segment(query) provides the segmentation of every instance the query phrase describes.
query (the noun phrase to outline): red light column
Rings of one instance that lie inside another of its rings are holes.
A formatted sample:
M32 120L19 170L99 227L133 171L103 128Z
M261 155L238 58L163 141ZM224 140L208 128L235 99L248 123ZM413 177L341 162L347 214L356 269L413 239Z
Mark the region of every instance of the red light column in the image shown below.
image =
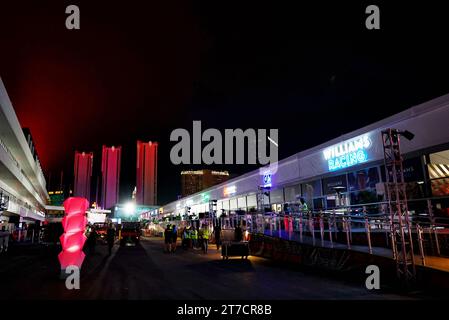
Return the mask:
M75 151L75 155L74 176L74 197L81 197L85 198L90 202L90 189L92 172L93 158L93 153L91 152L88 153Z
M138 205L157 205L157 160L158 142L147 142L137 141L137 155L136 178L136 187L137 191L136 196L136 201Z
M121 147L109 147L103 146L102 157L102 209L110 209L118 203L119 193L120 172L121 154Z
M89 206L87 199L78 197L72 197L65 200L63 204L65 211L65 215L62 221L63 229L64 227L64 233L60 238L61 245L63 250L58 256L61 266L61 270L64 271L69 266L76 266L80 269L86 254L82 250L87 237L84 234L87 223L86 211Z

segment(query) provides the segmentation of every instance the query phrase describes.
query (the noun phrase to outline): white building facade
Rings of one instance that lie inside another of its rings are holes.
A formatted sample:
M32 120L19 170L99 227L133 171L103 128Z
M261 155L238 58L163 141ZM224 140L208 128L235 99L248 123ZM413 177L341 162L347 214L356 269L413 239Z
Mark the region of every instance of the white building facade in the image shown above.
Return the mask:
M216 209L219 216L221 212L252 211L256 209L259 201L263 197L263 203L275 212L281 212L285 204L298 202L298 198L303 198L311 209L323 209L377 202L384 199L383 181L385 183L384 156L381 131L387 129L408 130L415 135L411 141L401 138L401 150L404 156L404 175L410 199L441 199L440 207L445 211L449 206L445 197L449 197L449 95L445 95L402 112L279 161L276 172L270 169L253 171L198 193L164 205L161 209L165 215L183 215L188 212L196 214L209 211L210 200L216 200ZM264 195L258 191L261 186L266 186Z
M0 210L0 219L2 224L8 224L12 222L17 225L23 222L30 222L43 221L45 218L45 206L49 199L46 187L46 182L33 144L30 135L26 136L18 120L3 83L0 78L0 201L2 204Z

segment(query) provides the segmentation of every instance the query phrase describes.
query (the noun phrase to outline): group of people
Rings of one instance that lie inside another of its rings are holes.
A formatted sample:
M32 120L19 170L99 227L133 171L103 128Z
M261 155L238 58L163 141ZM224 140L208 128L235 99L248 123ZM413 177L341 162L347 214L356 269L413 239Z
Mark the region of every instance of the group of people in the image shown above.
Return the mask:
M182 244L185 249L191 248L196 249L202 249L204 253L208 253L208 246L210 238L210 234L208 226L204 223L199 230L194 226L189 226L185 227L182 233Z
M178 228L173 224L168 224L165 229L164 233L165 243L165 252L172 253L176 251L178 233L181 237L181 245L183 249L187 249L192 248L197 250L202 249L204 253L208 254L208 248L211 235L208 225L204 224L198 229L193 225L189 225L178 231ZM220 250L222 243L222 231L220 223L213 226L213 235L217 250ZM244 240L243 230L241 226L238 224L235 228L235 241L239 242Z
M185 249L191 248L196 249L202 249L204 253L208 253L208 248L210 236L210 232L207 225L203 224L199 230L194 226L189 226L185 227L179 231L180 236L181 234L182 247ZM178 235L178 230L177 226L173 224L168 224L165 229L164 233L165 245L165 252L169 253L173 253L176 251Z
M10 233L6 228L5 226L2 226L0 233L0 253L7 252L8 248Z

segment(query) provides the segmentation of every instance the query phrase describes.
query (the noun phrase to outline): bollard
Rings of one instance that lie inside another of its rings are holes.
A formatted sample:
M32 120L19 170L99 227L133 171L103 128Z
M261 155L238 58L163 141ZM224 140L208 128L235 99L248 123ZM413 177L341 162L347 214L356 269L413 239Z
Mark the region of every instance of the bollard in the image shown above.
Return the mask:
M323 216L321 213L319 217L320 232L321 242L321 246L324 247L324 225Z
M303 223L302 218L303 220L302 214L302 212L299 219L299 223L300 239L301 244L303 241Z
M281 222L281 218L279 215L277 218L278 225L277 223L278 229L278 234L279 238L282 238Z
M291 240L292 236L292 232L293 226L292 217L289 216L288 219L288 225L289 229L288 232L289 236L289 240Z
M367 239L368 245L369 253L372 254L371 235L371 226L369 222L368 218L365 214L365 227L367 235Z
M338 237L339 231L338 224L337 219L338 221L335 211L335 209L333 209L333 217L332 215L333 221L333 225L335 233L335 239L337 243L338 241Z
M349 234L349 238L351 243L352 243L352 226L351 221L352 223L351 216L349 216L347 222Z
M419 247L422 261L422 265L425 266L425 257L423 245L423 231L422 227L419 224L415 227L417 228L418 238Z
M436 228L433 228L435 239L435 243L438 257L439 256L441 255L440 253L440 249L438 237L437 230Z
M310 216L309 221L309 228L312 235L312 243L314 247L315 245L315 238L314 225L313 216Z
M349 234L347 218L344 218L343 216L343 227L346 234L347 244L348 249L351 249L350 241L350 237Z

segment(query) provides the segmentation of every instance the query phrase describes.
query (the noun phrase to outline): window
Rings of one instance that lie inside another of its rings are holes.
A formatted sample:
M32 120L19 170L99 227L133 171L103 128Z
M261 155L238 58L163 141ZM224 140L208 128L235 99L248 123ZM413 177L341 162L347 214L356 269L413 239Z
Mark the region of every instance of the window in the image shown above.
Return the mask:
M433 196L440 196L449 195L449 149L441 152L430 154L430 162L427 166L428 170L432 193Z
M346 175L338 175L340 176L331 177L323 179L323 194L326 195L333 195L337 193L346 192L347 190L347 186Z
M403 170L404 180L406 183L406 187L407 197L410 199L415 199L424 197L425 194L423 186L424 178L422 162L420 157L413 158L407 159L403 161ZM385 170L382 166L383 173L382 171L383 178L385 178Z
M368 189L376 189L376 184L380 182L379 180L378 167L366 168L368 169L359 170L354 172L348 173L348 178L349 190L350 192L363 190Z
M232 198L234 199L230 199L230 210L237 210L238 208L237 202L237 198Z
M246 210L247 205L246 201L246 197L241 197L237 199L238 208L241 209Z
M307 198L320 197L321 195L321 180L316 180L311 182L302 184L302 192L304 197Z
M283 189L278 189L274 190L271 190L270 195L270 202L271 204L278 203L284 203Z
M380 182L379 172L378 167L372 167L348 173L349 200L352 205L377 202L383 199L377 195L376 184Z
M317 208L315 205L314 198L318 198L321 197L322 193L321 186L321 180L316 180L314 181L302 184L301 187L303 196L309 208ZM316 204L321 203L318 208L322 207L323 200L321 198Z
M298 200L301 195L301 190L300 185L294 185L296 186L292 186L284 188L285 200L287 202L294 202L298 201Z
M250 195L248 196L247 197L247 204L248 208L255 207L253 208L257 207L257 196L255 195Z

